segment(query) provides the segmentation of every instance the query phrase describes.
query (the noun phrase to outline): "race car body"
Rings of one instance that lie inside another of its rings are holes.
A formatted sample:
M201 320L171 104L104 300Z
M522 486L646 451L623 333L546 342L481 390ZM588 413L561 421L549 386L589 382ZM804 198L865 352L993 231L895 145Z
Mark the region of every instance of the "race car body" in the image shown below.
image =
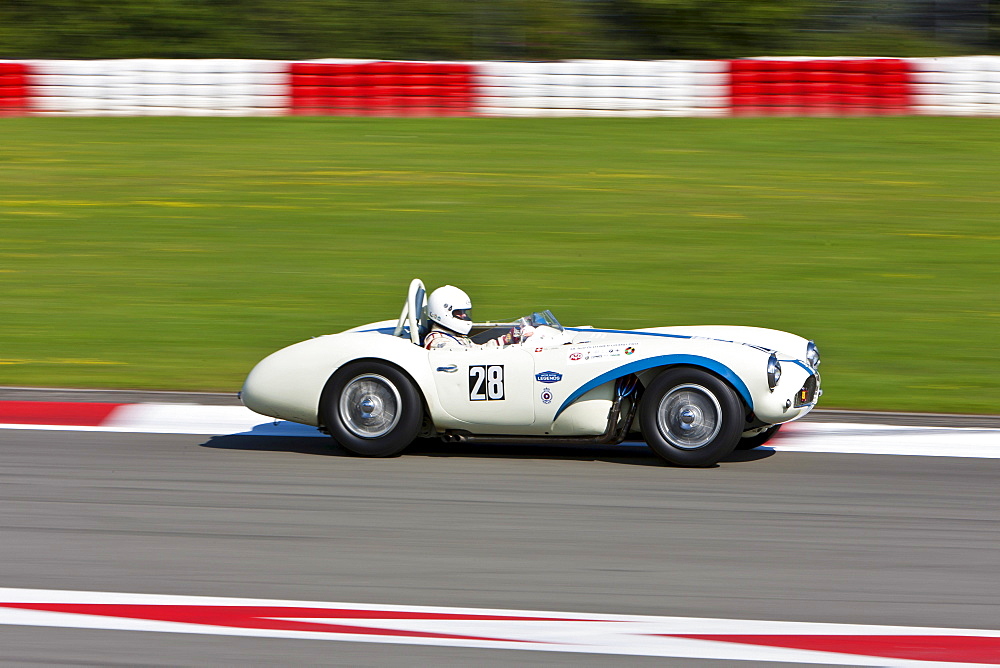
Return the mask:
M263 415L321 427L353 453L380 456L396 454L418 436L437 436L447 440L504 442L553 441L620 443L631 435L643 438L655 452L678 465L711 466L735 448L764 441L781 424L801 417L813 408L820 394L818 351L812 342L787 332L758 328L721 326L663 327L632 330L563 327L549 311L537 312L511 323L478 323L473 328L473 340L530 326L535 334L511 346L427 350L421 346L425 293L422 283L414 279L400 318L378 322L295 344L266 357L250 373L240 394L245 405Z

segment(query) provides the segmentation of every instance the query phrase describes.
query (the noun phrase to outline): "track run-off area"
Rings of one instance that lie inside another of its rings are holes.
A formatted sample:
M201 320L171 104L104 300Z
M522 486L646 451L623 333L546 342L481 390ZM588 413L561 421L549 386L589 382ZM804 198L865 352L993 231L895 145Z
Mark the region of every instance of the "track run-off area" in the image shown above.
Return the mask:
M456 445L420 441L397 459L350 457L306 427L273 422L235 406L159 401L0 402L0 662L16 665L370 665L723 666L740 659L762 665L1000 665L1000 460L1000 428L991 422L955 427L808 420L791 425L766 447L734 454L714 468L686 469L666 465L640 443L613 447Z

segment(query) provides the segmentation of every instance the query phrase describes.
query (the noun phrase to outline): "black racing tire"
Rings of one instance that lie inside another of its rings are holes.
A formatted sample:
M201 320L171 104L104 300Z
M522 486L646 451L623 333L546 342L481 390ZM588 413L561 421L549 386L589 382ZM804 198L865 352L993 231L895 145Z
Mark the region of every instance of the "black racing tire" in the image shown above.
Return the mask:
M396 367L378 361L361 361L345 365L332 376L324 392L320 407L321 418L328 432L337 443L354 454L372 457L390 457L400 453L416 439L423 422L423 402L412 381Z
M773 437L777 434L781 426L782 425L773 425L761 432L752 436L740 438L736 446L735 450L749 450L765 444Z
M664 371L654 379L644 391L640 408L640 423L646 442L655 453L670 463L687 467L707 467L715 464L734 450L745 423L745 410L736 392L724 381L709 372L694 367L676 367Z

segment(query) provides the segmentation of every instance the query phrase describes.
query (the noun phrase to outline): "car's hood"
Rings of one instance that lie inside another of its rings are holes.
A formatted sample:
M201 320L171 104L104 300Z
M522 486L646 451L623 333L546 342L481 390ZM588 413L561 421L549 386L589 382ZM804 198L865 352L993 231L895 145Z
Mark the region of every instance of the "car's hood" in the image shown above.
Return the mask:
M754 327L719 325L697 325L647 328L632 330L621 330L586 327L573 327L567 328L576 333L575 340L583 343L590 333L601 333L608 335L646 334L656 336L661 336L709 339L751 346L777 352L787 359L805 359L808 340L794 334L778 330ZM397 320L386 320L355 327L340 334L377 331L389 334L396 324Z
M800 336L783 331L763 328L739 326L709 325L681 326L642 329L635 331L698 338L705 338L743 344L775 351L796 359L804 359L808 341Z

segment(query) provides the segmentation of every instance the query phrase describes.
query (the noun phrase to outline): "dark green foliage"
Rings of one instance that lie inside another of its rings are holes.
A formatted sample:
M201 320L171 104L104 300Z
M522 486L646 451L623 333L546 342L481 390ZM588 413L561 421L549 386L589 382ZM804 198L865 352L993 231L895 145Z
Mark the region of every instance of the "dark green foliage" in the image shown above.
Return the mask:
M642 57L671 58L729 58L767 54L788 44L813 3L809 0L664 0L618 0L614 4L620 13L618 22L628 28L630 41Z
M584 3L571 0L501 0L493 2L468 2L464 0L284 0L275 3L258 0L37 0L8 0L0 6L0 57L15 58L240 57L279 58L353 57L395 59L459 59L513 56L556 58L582 53L593 41L598 24L588 21Z
M393 59L436 59L723 58L810 51L811 47L854 54L877 47L878 55L944 55L997 45L996 31L990 32L988 9L955 17L955 12L925 10L917 0L887 6L874 0L434 0L122 0L3 0L0 4L0 58L118 58L141 57L180 58L221 57L291 59L342 57Z

